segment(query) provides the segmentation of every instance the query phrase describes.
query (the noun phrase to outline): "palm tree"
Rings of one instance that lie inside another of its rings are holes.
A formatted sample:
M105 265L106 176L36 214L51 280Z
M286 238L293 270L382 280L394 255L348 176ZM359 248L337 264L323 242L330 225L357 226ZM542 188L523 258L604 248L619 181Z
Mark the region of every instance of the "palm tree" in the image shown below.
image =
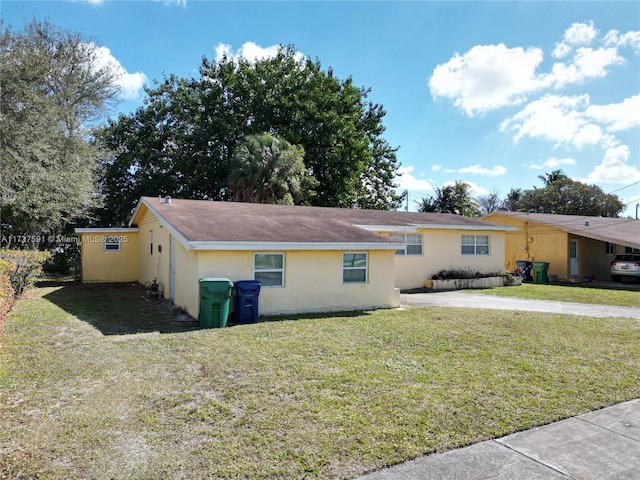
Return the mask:
M234 201L256 203L300 203L315 185L315 179L309 175L303 163L304 151L302 147L289 144L284 140L266 133L257 135L248 135L234 151L231 164L231 172L228 180L229 188L233 193L232 197Z
M554 170L550 173L546 173L545 175L539 175L538 178L543 182L546 187L557 181L563 179L569 178L563 173L561 169L557 169L559 170Z

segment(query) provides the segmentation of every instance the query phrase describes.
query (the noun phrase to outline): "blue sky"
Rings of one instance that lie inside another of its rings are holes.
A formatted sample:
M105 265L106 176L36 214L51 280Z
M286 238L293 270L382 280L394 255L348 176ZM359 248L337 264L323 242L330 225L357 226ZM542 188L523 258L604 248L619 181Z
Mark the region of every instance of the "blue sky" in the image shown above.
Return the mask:
M415 209L414 201L434 193L435 188L457 180L469 182L477 196L496 190L504 197L512 187L526 189L542 185L537 176L560 168L571 178L601 187L606 193L615 192L628 206L624 214L635 216L636 203L640 202L640 1L547 1L469 1L353 1L151 1L79 0L38 2L2 0L1 19L16 31L33 18L48 19L55 25L84 34L102 48L102 53L122 69L123 100L118 110L129 113L142 104L142 85L162 78L163 73L196 77L203 55L212 60L222 52L250 57L269 55L278 44L292 44L302 54L318 60L342 79L351 76L356 85L371 88L370 99L385 106L385 139L397 147L404 175L398 179L399 190L409 190L409 209Z

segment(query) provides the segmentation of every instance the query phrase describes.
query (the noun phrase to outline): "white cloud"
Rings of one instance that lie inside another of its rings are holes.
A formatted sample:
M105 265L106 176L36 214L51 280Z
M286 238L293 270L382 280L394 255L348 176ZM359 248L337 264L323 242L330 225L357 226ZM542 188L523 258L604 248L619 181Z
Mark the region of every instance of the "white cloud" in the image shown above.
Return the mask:
M588 80L605 77L609 72L610 67L621 64L626 60L617 52L620 46L629 46L640 53L640 32L631 32L621 35L616 30L608 32L604 39L598 37L598 30L590 23L575 23L565 31L562 41L556 45L552 55L557 58L567 57L566 61L553 63L549 72L538 72L544 56L540 48L533 47L525 48L521 47L507 48L504 44L475 46L462 55L456 53L449 61L437 66L429 79L430 92L434 99L441 97L451 99L455 106L472 116L502 107L522 104L534 93L550 88L560 89L572 85L583 83ZM597 40L605 46L589 46Z
M561 88L570 84L580 83L587 79L594 78L600 78L606 76L608 72L607 67L613 65L622 63L624 60L618 53L616 48L603 48L601 47L595 50L591 48L579 48L576 52L573 58L573 63L568 64L564 63L555 63L552 68L552 73L547 79L548 82L553 84L555 88Z
M586 145L601 145L607 148L614 145L618 142L613 136L604 132L600 126L590 121L584 113L589 104L589 95L569 96L547 95L538 100L531 102L520 112L502 122L499 128L503 131L515 131L514 139L516 143L525 136L532 138L540 138L554 142L558 145L566 145L581 148Z
M592 105L587 108L585 114L588 117L605 125L608 131L621 131L626 130L640 126L640 94L626 99L621 103L605 105Z
M589 173L587 177L580 181L590 184L606 183L617 184L629 184L640 180L640 171L639 167L627 165L631 154L627 145L621 145L616 147L607 149L601 163L595 167L593 171Z
M464 167L457 170L458 173L479 175L483 175L490 176L494 177L504 175L507 171L506 167L499 165L495 166L491 169L486 168L479 164L475 164L468 167Z
M615 47L628 47L635 51L636 53L640 54L640 31L631 31L621 35L619 31L615 30L610 30L605 36L604 41L605 45Z
M144 85L148 81L146 76L143 72L129 73L111 53L110 49L104 46L94 47L97 55L97 67L102 68L108 67L113 70L117 78L117 83L121 90L121 97L124 99L136 99L140 94Z
M562 41L556 44L556 47L552 53L552 56L556 58L561 58L569 54L573 47L588 45L597 37L598 32L594 26L592 21L588 23L574 23L564 33Z
M461 182L469 186L468 190L471 195L475 197L480 196L487 195L491 192L487 188L480 186L476 183L465 180ZM440 188L447 186L454 186L457 181L448 181L443 184Z
M433 164L431 168L432 171L435 172L441 170L443 168L442 165L437 164Z
M551 157L543 163L541 165L535 164L529 166L529 169L533 169L540 170L547 168L556 169L561 166L566 165L573 166L578 163L572 158L568 158L560 159L553 157Z
M259 60L272 58L276 56L281 45L275 45L267 47L262 47L253 42L249 41L244 43L238 50L234 52L231 45L220 43L215 47L216 57L216 61L220 62L225 55L229 59L234 61L242 58L252 63L253 63ZM301 61L304 59L304 55L297 51L295 55L296 60Z
M411 166L408 166L406 167L400 167L399 171L402 175L394 179L398 185L398 189L406 190L411 191L429 191L434 189L431 184L428 180L416 178L412 173L415 167Z
M545 85L544 79L537 77L535 71L543 59L543 52L537 48L508 48L503 44L495 45L475 46L463 55L457 54L446 63L437 66L429 80L430 91L434 98L442 97L454 99L454 104L470 116L504 106L522 103L526 98L527 94L541 88Z

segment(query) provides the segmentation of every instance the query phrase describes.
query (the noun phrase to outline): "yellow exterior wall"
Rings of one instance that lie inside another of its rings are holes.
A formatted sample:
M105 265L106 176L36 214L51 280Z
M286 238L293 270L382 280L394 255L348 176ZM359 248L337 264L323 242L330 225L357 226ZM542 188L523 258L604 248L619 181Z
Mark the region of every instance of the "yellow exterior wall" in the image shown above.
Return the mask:
M394 251L368 251L368 283L342 284L342 251L298 251L276 252L285 254L285 287L262 287L259 298L259 314L274 314L350 310L383 307L398 307L399 301L392 272L394 263ZM190 280L184 275L189 284L184 286L184 290L176 289L176 303L193 316L197 318L199 311L199 288L198 279L203 278L227 278L233 281L253 279L253 251L202 251L197 252L198 260L197 276L193 276Z
M173 293L170 290L170 235L166 228L163 227L158 219L151 212L147 210L138 223L139 234L138 247L139 268L137 277L139 282L144 285L149 284L156 278L166 299L171 298ZM153 250L151 250L151 241L152 233L153 231Z
M82 283L115 282L123 282L136 281L138 277L138 232L124 230L120 231L107 230L103 231L97 229L90 233L80 233L79 238L81 251L82 271ZM114 251L104 251L104 239L108 236L115 236L120 237L120 250Z
M424 286L424 282L437 272L443 269L471 269L478 270L484 273L498 272L504 270L505 236L503 231L463 230L435 229L423 229L416 232L423 235L423 254L419 256L395 256L395 284L397 288L404 289L420 288ZM462 235L489 235L489 255L484 256L461 255L461 249Z
M505 246L505 269L510 270L515 270L517 260L539 261L550 262L548 275L554 275L559 279L567 279L569 275L569 235L556 227L526 221L498 213L494 213L488 220L492 222L518 227L518 231L507 231ZM580 252L580 256L586 252ZM585 240L580 238L579 241Z

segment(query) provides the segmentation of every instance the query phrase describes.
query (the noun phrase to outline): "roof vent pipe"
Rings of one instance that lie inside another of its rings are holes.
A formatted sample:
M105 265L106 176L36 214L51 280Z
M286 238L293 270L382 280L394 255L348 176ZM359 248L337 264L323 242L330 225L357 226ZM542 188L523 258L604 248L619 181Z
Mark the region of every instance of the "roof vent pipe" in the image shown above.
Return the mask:
M162 203L162 196L160 195L158 195L158 203Z
M163 203L167 204L171 204L171 198L170 196L166 196L165 198L165 202Z

